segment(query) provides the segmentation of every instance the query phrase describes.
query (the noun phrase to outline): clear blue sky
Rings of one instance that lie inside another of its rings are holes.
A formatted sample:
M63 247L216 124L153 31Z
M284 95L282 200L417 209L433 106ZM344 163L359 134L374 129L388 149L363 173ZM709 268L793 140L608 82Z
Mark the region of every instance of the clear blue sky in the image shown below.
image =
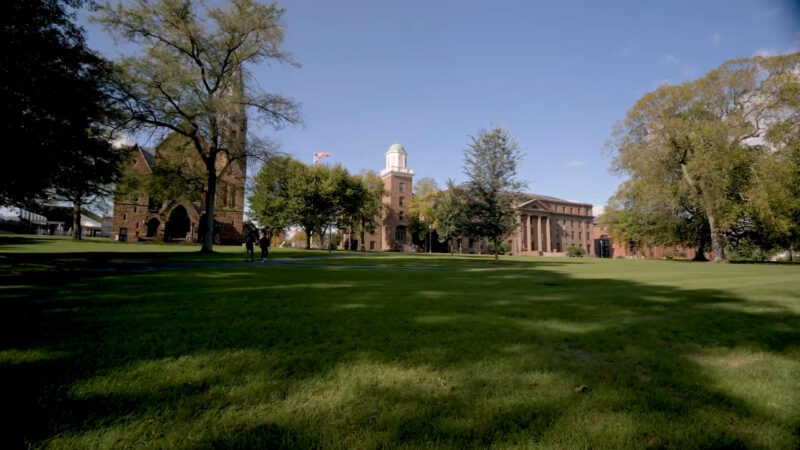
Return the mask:
M527 156L520 172L530 191L603 206L621 181L608 172L610 158L603 151L613 125L643 94L666 82L675 84L698 77L729 59L763 53L785 53L800 48L798 9L793 1L647 1L633 2L433 1L345 1L341 2L288 0L278 3L285 8L286 47L302 65L301 69L279 65L251 68L263 89L292 97L302 103L305 126L277 131L262 129L256 132L281 142L282 150L308 162L315 151L326 151L353 172L363 168L382 169L386 149L397 140L405 146L417 177L433 177L441 186L448 177L463 181L462 152L472 134L495 123L509 129ZM87 25L90 45L111 57L120 51L99 28Z

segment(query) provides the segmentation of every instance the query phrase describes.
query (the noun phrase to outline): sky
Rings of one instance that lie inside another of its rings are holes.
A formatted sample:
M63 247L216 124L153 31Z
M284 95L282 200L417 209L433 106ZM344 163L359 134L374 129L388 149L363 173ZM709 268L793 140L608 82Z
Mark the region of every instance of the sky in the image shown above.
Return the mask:
M507 129L519 144L524 156L518 177L527 182L529 192L602 206L623 179L609 172L611 156L605 148L615 122L622 119L640 97L664 83L676 84L695 79L729 59L800 51L800 13L796 2L780 1L558 1L362 1L286 0L279 3L284 9L285 48L302 67L278 64L249 67L262 90L291 97L302 104L304 125L276 130L261 125L250 132L279 142L282 151L308 163L319 150L331 153L328 163L341 163L353 173L363 169L382 170L387 149L397 141L405 146L415 178L432 177L443 187L445 180L466 181L462 166L464 148L479 130L497 125ZM126 52L82 13L79 19L87 30L88 45L111 58Z

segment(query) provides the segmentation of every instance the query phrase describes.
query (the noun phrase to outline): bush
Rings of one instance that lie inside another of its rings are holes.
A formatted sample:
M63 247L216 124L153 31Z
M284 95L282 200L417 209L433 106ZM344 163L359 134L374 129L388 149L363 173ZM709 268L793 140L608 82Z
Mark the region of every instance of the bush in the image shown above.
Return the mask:
M577 247L573 246L567 248L567 256L574 257L581 257L585 255L585 250L581 247Z
M500 243L499 255L500 254L505 254L511 251L511 245L508 241L504 241ZM488 252L490 254L494 254L494 244L490 241L487 246Z

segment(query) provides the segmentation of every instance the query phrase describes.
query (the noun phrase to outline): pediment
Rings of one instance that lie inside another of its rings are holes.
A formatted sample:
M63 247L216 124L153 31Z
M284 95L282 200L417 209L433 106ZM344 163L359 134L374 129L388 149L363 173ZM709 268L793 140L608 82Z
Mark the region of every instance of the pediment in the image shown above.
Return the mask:
M531 199L517 205L516 209L521 210L549 211L551 210L545 203L538 199Z

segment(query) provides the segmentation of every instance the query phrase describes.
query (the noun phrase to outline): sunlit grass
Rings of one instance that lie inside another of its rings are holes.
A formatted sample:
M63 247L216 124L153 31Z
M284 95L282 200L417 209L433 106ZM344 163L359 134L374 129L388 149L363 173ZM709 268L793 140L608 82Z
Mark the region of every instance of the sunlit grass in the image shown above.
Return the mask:
M268 266L223 259L219 263L135 273L66 272L64 265L53 265L46 244L32 244L44 258L28 255L30 268L8 270L0 294L0 371L4 409L13 412L1 440L15 446L70 448L150 447L161 448L233 447L350 448L489 447L596 448L798 448L800 440L800 267L554 258L505 258L496 266L488 257L468 256L381 254ZM105 259L97 252L97 265L128 267ZM325 256L298 251L291 256ZM163 262L178 255L165 250ZM122 260L116 245L112 258Z

